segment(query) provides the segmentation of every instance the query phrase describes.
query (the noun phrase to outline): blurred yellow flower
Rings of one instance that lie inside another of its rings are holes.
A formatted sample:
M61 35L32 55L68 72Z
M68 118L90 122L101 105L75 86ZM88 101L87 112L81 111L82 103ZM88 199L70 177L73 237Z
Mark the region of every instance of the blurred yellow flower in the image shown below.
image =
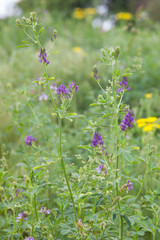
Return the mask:
M144 127L146 124L145 122L141 122L143 123L138 123L138 128Z
M82 48L78 47L74 47L72 48L73 52L75 52L79 53L83 51Z
M145 93L145 98L151 98L152 96L152 94L151 93L147 93L146 95Z
M127 12L119 12L121 13L117 13L116 16L115 14L116 20L121 20L121 19L125 20L129 20L132 19L132 14Z
M82 48L78 47L74 47L72 48L73 52L79 53L80 54L84 57L87 55L83 50Z
M149 123L155 122L157 119L157 117L148 117L147 119L146 117L146 122Z
M157 117L149 117L147 118L143 118L139 119L135 122L137 122L137 124L141 125L142 123L142 126L139 127L143 127L143 123L144 124L148 123L152 123L156 121L157 119Z
M159 129L160 129L160 125L158 124L153 124L153 126Z
M84 10L84 14L93 15L95 15L97 12L98 11L94 8L85 8Z
M84 9L80 8L76 8L73 13L73 17L77 19L81 19L80 20L84 18L88 15L95 15L97 12L95 8L86 8Z
M83 19L84 17L84 11L80 8L76 8L73 13L73 17L77 19Z
M153 128L155 128L160 129L160 125L155 123L154 123L157 119L157 117L150 117L146 118L143 118L139 119L136 121L137 123L138 128L143 128L143 131L148 132L153 130Z
M138 147L134 147L134 149L139 150L141 148L137 146Z
M149 124L145 126L144 125L143 131L148 132L148 131L152 131L153 129L153 124Z

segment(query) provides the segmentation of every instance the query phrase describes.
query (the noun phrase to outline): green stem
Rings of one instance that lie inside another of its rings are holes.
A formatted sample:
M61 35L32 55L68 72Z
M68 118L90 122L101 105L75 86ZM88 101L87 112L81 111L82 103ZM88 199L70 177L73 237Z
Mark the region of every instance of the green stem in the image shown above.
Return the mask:
M56 109L57 108L55 103L54 100L50 87L50 85L48 79L48 75L45 63L43 61L43 66L45 77L47 84L48 90L53 104L55 111ZM34 34L38 44L41 49L42 47L37 35L35 34ZM35 32L36 30L35 26L34 25L33 28Z
M65 178L68 188L72 202L73 206L74 213L75 217L75 221L77 222L77 213L74 200L71 187L70 186L66 171L64 160L62 154L62 137L61 139L62 131L62 119L59 117L58 121L59 119L59 154L61 161L62 168L64 173Z
M121 222L121 232L120 230L121 234L121 240L123 240L123 218L124 217L120 216Z
M119 140L118 127L118 123L117 108L116 90L115 87L115 79L113 70L113 66L112 69L112 76L113 86L113 90L114 106L114 116L115 124L116 140L116 154L119 149ZM117 169L115 177L116 181L116 191L118 197L119 194L118 185L117 178L118 180L118 175L119 159L119 155L117 155L116 160L116 171ZM115 71L117 67L117 59L115 65Z
M29 107L35 118L39 125L40 124L41 126L41 123L37 116L30 103L28 102L27 104Z
M34 193L34 205L35 215L36 221L38 217L37 214L37 208L36 195Z
M12 240L14 239L14 236L13 236L15 233L16 227L15 223L16 224L15 214L15 210L13 206L13 218L14 222L13 231Z
M119 106L119 104L117 109L117 105L116 90L116 79L114 75L114 71L115 70L117 69L117 58L115 61L114 69L113 71L113 64L112 67L112 74L113 90L114 106L114 116L115 124L116 140L116 154L119 150L119 138L118 121L118 110ZM118 198L119 195L119 188L117 179L118 179L119 160L119 155L117 155L116 158L116 172L115 176L116 184L116 192ZM120 225L120 234L121 238L119 239L123 240L123 220L121 215L120 217L120 221L119 219ZM120 211L120 204L118 200L118 207Z

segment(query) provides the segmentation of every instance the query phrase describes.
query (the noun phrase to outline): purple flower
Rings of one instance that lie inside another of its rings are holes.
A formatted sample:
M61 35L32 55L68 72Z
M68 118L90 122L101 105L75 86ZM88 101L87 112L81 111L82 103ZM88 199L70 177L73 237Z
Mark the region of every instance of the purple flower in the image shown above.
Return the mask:
M98 174L99 173L100 173L104 167L104 165L100 164L98 168L96 168Z
M48 96L42 93L40 97L39 96L39 101L47 101L48 100Z
M133 190L133 184L134 183L130 182L130 180L127 180L127 194L129 190L130 191L132 188Z
M122 80L119 84L121 87L122 88L115 90L120 93L123 89L130 90L131 90L131 87L128 86L128 77L122 77Z
M105 165L100 164L98 168L96 168L97 173L100 173L104 168L105 171L106 176L107 174L107 169L103 166Z
M121 130L124 131L125 131L129 128L131 128L134 122L134 115L133 111L129 110L128 110L127 114L126 114L124 119L120 125L121 126Z
M46 207L42 207L40 211L39 212L43 213L45 215L50 214L50 210L46 210L48 209Z
M23 212L19 214L16 219L16 222L18 222L22 220L27 220L27 218L24 212Z
M50 89L55 91L56 95L57 93L57 88L55 83L54 83L50 85Z
M47 55L46 50L45 48L41 48L40 53L38 56L40 58L39 62L44 63L47 65L50 63L47 59Z
M78 91L78 85L76 85L76 84L72 82L69 86L70 91L69 89L70 93L72 93L73 91L76 92Z
M78 90L78 86L72 82L69 86L69 88L65 88L67 87L63 84L62 84L57 88L56 89L57 96L58 94L60 98L64 98L63 97L67 99L70 98L71 98L71 94L74 92L77 92Z
M34 240L34 238L32 237L26 237L25 240Z
M64 84L61 84L57 89L57 93L59 96L61 98L69 93L69 89L66 88Z
M93 139L90 141L92 142L91 146L94 147L98 145L103 145L104 141L103 142L102 137L100 133L99 132L95 132L93 136Z
M32 143L35 142L35 137L33 137L30 135L28 135L25 140L26 145L31 146L32 146Z
M19 189L19 187L16 191L16 195L15 193L16 197L21 193L23 192L23 189Z

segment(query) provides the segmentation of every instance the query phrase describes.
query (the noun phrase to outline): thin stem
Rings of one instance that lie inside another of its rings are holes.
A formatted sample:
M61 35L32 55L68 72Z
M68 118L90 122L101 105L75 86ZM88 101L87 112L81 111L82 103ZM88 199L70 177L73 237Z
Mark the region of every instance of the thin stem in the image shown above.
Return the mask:
M39 124L41 125L41 123L37 116L30 103L28 101L27 104L29 107L34 116L38 123Z
M116 154L119 150L119 139L118 122L118 112L119 106L119 104L117 109L117 105L116 90L116 88L115 90L116 84L116 77L114 75L114 70L116 70L117 68L117 58L115 61L114 69L113 68L113 64L112 67L112 73L113 89L114 106L114 116L115 124L116 140ZM116 172L115 176L116 184L116 192L118 198L119 195L119 188L117 178L118 180L118 176L119 160L119 155L117 155L116 160ZM120 224L120 234L121 240L123 240L123 220L121 215L119 220ZM118 200L118 207L120 211L120 204Z
M37 42L24 30L26 29L23 30L26 36L35 43Z
M45 63L43 61L43 66L45 78L47 83L48 90L53 104L55 111L56 109L57 108L55 103L54 100L50 87L50 85L48 79L48 75ZM38 44L40 48L42 48L41 44L37 35L35 34L34 34ZM35 26L33 26L33 28L36 32Z
M123 218L124 217L120 216L121 222L121 240L123 240Z
M113 68L112 66L112 76L113 86L113 90L114 106L114 116L115 124L116 140L116 154L119 149L119 140L118 127L118 123L117 108L116 90L115 89L115 79L114 75ZM118 185L117 178L118 180L118 175L119 159L119 155L117 155L116 160L116 171L117 169L115 177L116 181L116 191L118 197L119 194ZM117 67L117 59L115 65L115 71Z
M75 221L77 221L77 213L74 200L71 187L70 186L66 171L64 160L62 154L62 137L61 139L62 131L62 119L59 117L58 121L59 119L59 154L61 161L61 163L63 170L65 178L68 188L72 202L73 206L73 208L75 216Z
M133 200L129 206L129 208L132 206L139 196L142 190L142 188L144 184L147 173L147 170L144 176L143 181L141 184L141 186L137 195L134 200Z
M36 221L38 217L37 214L37 208L36 195L34 193L34 206Z

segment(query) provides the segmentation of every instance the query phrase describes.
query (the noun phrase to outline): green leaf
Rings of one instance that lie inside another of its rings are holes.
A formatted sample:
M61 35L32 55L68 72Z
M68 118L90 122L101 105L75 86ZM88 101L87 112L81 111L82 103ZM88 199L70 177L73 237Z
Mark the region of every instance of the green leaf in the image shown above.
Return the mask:
M131 156L129 153L130 152L124 151L123 154L124 157L127 161L132 162L133 160L132 154Z
M125 220L128 225L131 226L131 222L130 221L126 215L121 215Z
M54 162L49 162L48 164L39 166L36 166L32 169L36 170L34 169L40 169L46 167L47 167L52 163Z
M142 161L145 162L145 159L136 155L134 155L135 159L136 157L137 159Z
M102 197L98 199L95 206L96 206L96 207L100 205L104 198L105 197Z
M114 114L106 114L102 116L103 118L108 116L112 116Z
M44 29L44 27L42 27L39 32L39 36L41 34Z
M113 222L116 218L116 213L114 213L113 216Z
M90 149L92 148L87 145L85 145L83 146L79 145L78 147L89 151L89 152L93 151Z
M50 55L51 55L59 52L60 51L55 51L49 54Z
M131 73L126 73L121 75L123 76L121 77L129 76L133 74Z
M29 42L24 40L22 40L22 42L28 44L29 45L33 45Z
M98 106L102 104L99 103L93 103L88 106Z
M28 47L30 46L25 45L20 45L18 46L16 47L18 48Z
M155 240L159 240L159 234L158 229L156 229Z

